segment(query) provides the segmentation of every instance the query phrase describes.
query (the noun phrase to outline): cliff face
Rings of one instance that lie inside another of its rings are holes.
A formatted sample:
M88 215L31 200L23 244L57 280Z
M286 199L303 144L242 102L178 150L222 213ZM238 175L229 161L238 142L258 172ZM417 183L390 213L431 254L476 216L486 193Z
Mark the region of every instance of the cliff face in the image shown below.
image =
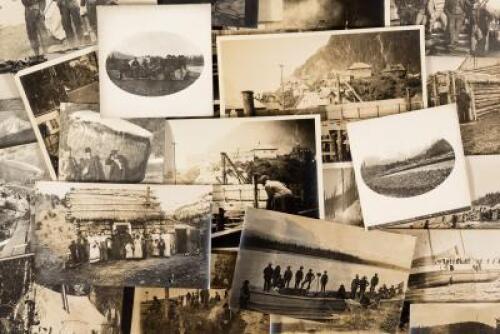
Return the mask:
M375 72L381 71L388 65L401 64L406 68L408 68L410 73L420 73L420 60L419 35L418 31L401 31L378 33L341 35L331 36L327 44L321 48L301 66L295 70L294 75L298 77L308 76L314 78L320 78L326 73L333 71L342 71L347 69L351 65L356 62L362 62L372 65Z

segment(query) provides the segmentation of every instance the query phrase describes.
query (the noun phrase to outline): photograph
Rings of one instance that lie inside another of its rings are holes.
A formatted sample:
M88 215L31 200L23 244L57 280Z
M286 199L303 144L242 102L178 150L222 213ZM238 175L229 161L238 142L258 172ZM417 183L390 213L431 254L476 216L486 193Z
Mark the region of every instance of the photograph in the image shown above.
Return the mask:
M269 333L269 315L248 311L235 312L228 307L228 291L224 289L211 289L207 290L193 289L151 288L135 288L131 333L138 334L168 334L172 333L213 334L256 334Z
M459 303L441 304L437 303L435 304L412 304L410 311L410 334L438 334L442 333L455 334L473 333L492 334L496 334L500 332L500 304L490 303L481 303L475 304Z
M259 0L158 0L158 4L162 5L183 4L211 3L212 26L213 28L236 27L257 27Z
M496 179L491 177L496 174L500 167L500 155L484 155L482 156L466 156L466 163L472 204L470 210L466 210L452 214L442 215L395 225L387 227L399 229L403 228L420 229L500 229L500 183L497 184Z
M423 32L421 27L401 27L336 31L218 37L217 41L219 61L218 65L221 111L221 117L273 116L286 115L320 114L321 118L321 142L323 163L351 161L351 153L345 125L353 121L401 113L426 107L427 97L425 79Z
M392 229L391 232L417 237L417 241L405 299L412 303L461 303L500 302L500 259L498 255L500 247L497 241L500 236L500 230L456 230Z
M301 116L225 119L174 120L167 121L166 129L165 178L167 184L207 184L214 185L213 194L214 205L212 206L213 218L213 248L238 248L245 208L261 208L317 218L322 218L324 214L322 168L320 155L319 130L319 115ZM205 133L203 140L193 134Z
M0 149L0 259L8 258L25 254L30 252L28 248L29 240L30 221L34 214L30 200L33 194L36 181L46 179L49 177L37 143L32 143Z
M422 25L425 29L426 41L426 54L431 55L447 56L455 55L490 56L497 57L500 53L500 41L498 37L499 27L498 22L500 11L500 3L496 1L464 0L391 0L390 19L392 26Z
M35 256L35 270L40 284L87 284L107 286L153 286L207 288L209 284L210 227L210 201L212 186L194 186L140 185L39 182L36 187L35 202L35 221L32 231L31 246Z
M323 171L325 207L325 220L332 221L336 223L358 226L363 226L363 222L360 203L359 196L356 184L354 171L352 163L331 163L323 165Z
M236 265L237 251L221 250L214 250L212 244L212 251L210 261L211 268L210 271L211 278L210 283L210 289L231 289L235 266Z
M19 145L36 142L36 139L22 101L16 88L13 76L9 75L0 75L0 149L11 146Z
M59 181L88 182L135 183L153 183L158 184L163 182L163 176L165 137L165 122L154 119L136 119L128 120L101 118L98 105L87 105L67 103L62 103L60 113L59 154Z
M16 74L15 81L40 147L52 180L57 180L58 168L60 121L61 103L99 103L99 91L96 47L90 47L21 71Z
M295 318L321 322L327 331L337 331L394 332L398 325L415 244L414 237L379 231L366 231L361 228L261 209L247 209L243 233L230 295L230 308L236 310L245 309ZM281 330L287 330L284 324Z
M202 4L157 6L98 6L99 38L99 46L98 55L101 66L99 70L100 78L99 88L101 93L100 110L102 116L109 118L172 118L213 116L213 93L211 24L210 3ZM118 38L115 31L120 31Z
M436 106L453 103L457 104L461 132L465 155L500 154L500 133L496 130L500 124L500 59L496 58L456 57L427 57L428 75L429 106Z
M372 0L368 2L360 0L259 0L258 17L258 29L264 31L294 31L317 30L327 30L368 27L382 27L387 24L390 18L386 14L386 9L389 5L389 0Z
M471 203L466 166L455 103L451 104L397 115L387 116L380 118L349 123L347 127L353 160L356 182L359 194L364 224L366 228L407 222L439 215L448 214L470 209Z

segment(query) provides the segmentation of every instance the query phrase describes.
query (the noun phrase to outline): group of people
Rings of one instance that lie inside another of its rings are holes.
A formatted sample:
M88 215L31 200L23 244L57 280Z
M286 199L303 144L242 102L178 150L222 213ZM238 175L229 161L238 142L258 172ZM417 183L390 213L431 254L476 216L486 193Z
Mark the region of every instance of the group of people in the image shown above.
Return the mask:
M267 267L263 270L264 282L263 291L268 292L272 289L282 289L284 288L289 289L294 275L291 266L287 266L283 273L281 271L281 266L277 265L273 268L270 262ZM304 267L301 266L295 273L294 285L293 288L309 291L311 288L311 284L317 279L318 288L322 293L326 293L326 286L329 280L329 277L327 271L319 272L316 273L311 269L304 273Z
M174 239L170 233L161 232L161 233L139 235L121 231L113 231L112 235L107 235L103 232L86 234L81 232L76 240L71 241L69 246L70 256L70 265L77 265L87 263L104 263L110 260L137 260L152 257L170 257L175 251L175 246Z
M105 159L103 163L98 155L92 153L91 148L86 147L84 151L84 156L78 160L73 156L69 157L67 166L65 168L67 180L87 182L100 182L104 181L113 182L126 182L129 174L129 170L128 159L124 156L118 153L118 150L111 150L109 156ZM109 171L105 173L104 164Z
M113 4L113 0L21 0L25 8L25 18L27 35L35 55L36 56L46 53L52 37L66 41L67 47L76 47L85 43L86 34L91 36L89 42L95 39L97 32L97 5ZM59 31L61 25L64 31Z
M495 21L495 17L484 7L487 1L475 0L393 0L392 4L396 12L391 16L399 18L402 24L406 25L411 24L420 25L424 25L429 33L440 32L446 33L448 42L448 48L454 48L459 46L459 40L460 34L464 32L469 36L470 48L471 52L482 50L487 52L489 35L490 24Z
M116 57L112 54L108 59L106 63L107 69L117 71L117 79L139 79L162 80L184 80L188 74L188 63L199 63L199 65L203 65L203 57L196 61L197 58L190 59L189 57L182 55L168 55L164 57L156 56L152 56L134 57L132 60Z

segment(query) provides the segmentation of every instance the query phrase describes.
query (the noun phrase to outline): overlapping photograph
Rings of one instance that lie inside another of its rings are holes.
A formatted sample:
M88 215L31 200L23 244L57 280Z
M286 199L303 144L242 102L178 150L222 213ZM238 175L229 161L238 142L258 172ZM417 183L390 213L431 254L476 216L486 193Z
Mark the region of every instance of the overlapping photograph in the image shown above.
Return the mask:
M349 139L353 154L353 162L365 227L370 228L376 226L407 222L419 219L426 219L433 216L458 212L469 209L471 204L464 154L460 135L456 105L447 105L414 112L358 122L348 124Z
M261 208L317 218L323 217L322 165L320 156L319 129L319 115L258 118L181 120L167 121L166 129L165 180L171 184L214 184L213 197L214 203L213 208L212 248L237 248L245 211L248 207ZM204 133L203 139L196 135Z
M97 58L94 47L90 47L16 73L16 82L34 131L52 179L57 180L58 170L60 121L61 103L95 104L99 102L99 92Z
M254 334L267 333L269 329L269 315L249 311L235 312L228 307L228 291L223 289L202 290L198 289L135 288L131 333L150 334L162 333L172 333L178 331L189 333L224 334Z
M63 181L84 182L137 183L162 183L163 179L165 136L165 122L154 119L140 119L126 120L101 118L99 112L99 105L89 104L62 103L60 110L59 158L59 180Z
M187 117L213 116L212 58L210 4L192 4L186 5L152 6L122 6L116 7L98 6L99 37L100 87L101 94L100 111L103 117L120 118ZM121 32L117 41L116 30Z
M394 332L398 326L416 238L378 231L366 231L361 228L266 210L248 209L230 296L230 306L234 309L252 310L321 323L325 331L347 331ZM276 325L273 320L273 327L288 332L286 324Z
M479 1L445 0L441 1L427 0L390 0L391 25L421 25L425 27L426 43L426 53L430 55L465 55L470 54L474 56L497 56L500 49L500 44L497 36L499 31L498 20L500 5L497 1Z
M35 222L32 231L32 250L35 254L35 266L38 281L43 284L53 283L78 284L83 283L108 286L133 286L137 285L206 288L209 283L210 225L210 200L211 186L164 186L42 182L37 184L35 208Z
M490 57L472 57L428 57L428 78L429 106L436 106L453 103L457 104L460 125L465 155L477 155L496 154L500 153L500 148L499 144L500 138L496 130L500 122L499 112L500 108L500 59Z
M221 117L267 116L317 114L321 116L321 136L322 156L323 162L343 162L351 160L351 153L347 136L346 126L349 122L425 108L427 100L425 77L423 32L420 27L363 29L348 31L331 31L285 34L226 36L218 38L219 74L219 84L221 99Z

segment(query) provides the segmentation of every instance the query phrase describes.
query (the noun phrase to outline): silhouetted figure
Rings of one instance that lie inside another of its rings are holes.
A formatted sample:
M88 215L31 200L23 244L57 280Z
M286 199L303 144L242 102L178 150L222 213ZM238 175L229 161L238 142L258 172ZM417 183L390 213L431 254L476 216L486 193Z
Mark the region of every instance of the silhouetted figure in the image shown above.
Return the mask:
M298 289L302 280L304 276L303 269L302 265L299 270L295 273L295 289Z
M289 288L290 282L293 276L293 272L291 271L291 267L289 266L287 266L287 268L284 273L283 277L285 286L287 288Z
M360 300L364 295L366 291L367 286L368 288L369 283L366 276L363 276L359 283L360 293Z
M240 298L239 296L240 303L240 307L244 309L248 307L248 304L250 300L250 294L249 281L247 280L245 280L241 289L240 290Z
M272 284L273 287L277 287L281 277L281 269L280 265L277 265L275 268L273 273Z
M357 273L355 277L352 281L351 284L351 299L355 299L356 297L357 291L360 285L360 281L359 276Z
M346 290L344 285L342 283L339 288L337 292L337 298L344 299L348 298L347 297L347 295Z
M311 285L311 284L315 278L315 274L313 273L312 269L309 269L308 273L306 274L305 279L302 283L301 288L303 289L306 283L308 284L306 290L309 290Z
M377 273L376 272L372 278L371 277L370 286L370 294L373 294L375 291L375 289L379 282L379 278Z
M328 282L329 278L327 274L327 271L324 271L324 272L320 279L321 287L321 292L325 293L326 291L326 285Z
M263 290L266 291L270 291L271 287L271 281L273 277L274 271L270 262L269 265L265 268L263 272L264 276L264 286Z

